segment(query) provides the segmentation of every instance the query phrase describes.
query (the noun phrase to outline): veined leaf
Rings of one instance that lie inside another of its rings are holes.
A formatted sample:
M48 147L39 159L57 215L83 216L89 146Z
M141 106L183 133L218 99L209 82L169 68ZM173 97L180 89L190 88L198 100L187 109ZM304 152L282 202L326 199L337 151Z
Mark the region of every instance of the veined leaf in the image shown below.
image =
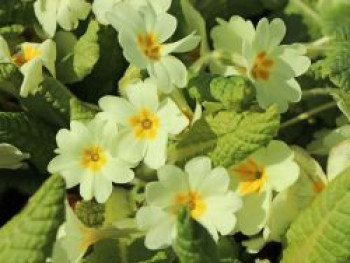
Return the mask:
M53 246L58 228L63 221L64 217L65 184L63 178L58 175L53 175L48 179L38 191L30 200L28 204L21 213L16 216L3 227L0 230L0 262L23 263L32 263L45 262L46 258L51 255L52 246Z
M179 263L216 263L220 262L219 254L216 243L208 232L197 222L192 219L189 213L186 209L182 209L178 217L177 228L177 236L174 247L176 253L179 259Z
M257 113L249 112L239 113L228 111L219 112L217 115L204 117L195 123L188 135L181 140L169 150L169 159L182 162L196 156L203 155L208 155L212 160L214 165L228 167L244 159L259 148L267 144L277 132L279 125L279 114L275 107L272 107L264 113Z
M53 158L54 152L56 146L55 135L55 131L50 126L34 117L25 113L12 113L0 112L0 143L8 143L14 145L22 151L30 154L31 158L30 161L43 173L45 173L48 162Z
M334 263L349 262L350 256L350 170L348 169L334 179L327 187L313 202L310 207L303 211L297 219L295 220L287 234L288 244L287 248L284 252L282 262L285 263L306 263L310 262L325 263Z

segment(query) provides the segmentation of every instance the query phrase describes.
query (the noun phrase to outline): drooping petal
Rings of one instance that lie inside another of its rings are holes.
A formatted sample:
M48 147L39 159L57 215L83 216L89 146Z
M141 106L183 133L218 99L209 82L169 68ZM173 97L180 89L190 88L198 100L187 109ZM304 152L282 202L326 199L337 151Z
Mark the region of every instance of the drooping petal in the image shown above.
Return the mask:
M157 169L164 165L167 157L167 148L168 136L166 132L159 128L156 138L152 140L149 140L147 147L147 148L144 161L147 166L153 169Z
M164 64L159 61L158 62L149 64L147 68L147 70L151 78L157 83L157 87L163 92L167 94L171 93L174 89L174 85L172 84L171 77Z
M11 63L12 61L11 57L11 53L7 43L5 39L1 36L0 37L0 63Z
M155 66L156 72L157 70L157 65L162 64L169 76L172 84L173 84L180 88L184 88L188 82L187 77L187 70L184 64L178 59L172 56L165 56L159 61L155 64ZM157 77L158 76L160 75L160 72L157 72Z
M183 131L189 124L189 121L187 117L181 112L177 106L172 100L168 98L168 99L164 100L161 105L157 113L161 121L162 128L166 130L169 134L176 135Z
M0 143L0 168L7 169L18 169L25 166L26 165L22 162L26 159L30 158L30 154L22 153L19 149L12 145L4 143Z
M109 23L109 22L106 16L107 12L111 12L109 11L113 10L113 6L121 1L122 0L94 0L92 6L92 10L95 15L98 22L104 25L108 25Z
M145 246L149 249L157 249L166 247L171 245L175 230L175 218L166 213L157 207L149 206L147 207L143 207L137 212L136 219L138 225L141 230L147 231L145 242Z
M56 45L51 39L44 41L38 48L41 52L42 53L40 57L41 61L42 59L43 67L44 65L55 78L56 72L55 66L56 56Z
M343 171L349 167L350 167L350 140L346 140L340 143L331 150L329 155L327 167L327 176L329 181L331 181Z
M163 45L162 52L163 55L166 55L173 52L178 53L182 53L187 52L194 49L196 47L197 47L200 41L200 37L195 35L195 33L192 33L186 37L176 42Z
M26 97L30 94L34 95L38 90L40 85L43 80L42 67L42 62L38 59L36 58L23 65L20 69L20 70L24 77L20 90L20 96L22 97Z

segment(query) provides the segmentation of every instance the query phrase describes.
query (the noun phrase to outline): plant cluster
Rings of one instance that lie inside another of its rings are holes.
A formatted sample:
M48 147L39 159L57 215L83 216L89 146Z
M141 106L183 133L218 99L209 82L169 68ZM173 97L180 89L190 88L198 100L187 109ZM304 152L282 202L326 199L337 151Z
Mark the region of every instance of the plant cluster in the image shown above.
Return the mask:
M350 2L346 0L248 0L242 1L211 0L0 0L0 194L7 201L13 192L30 197L28 204L0 229L0 262L58 263L137 262L199 262L301 262L340 263L350 261Z

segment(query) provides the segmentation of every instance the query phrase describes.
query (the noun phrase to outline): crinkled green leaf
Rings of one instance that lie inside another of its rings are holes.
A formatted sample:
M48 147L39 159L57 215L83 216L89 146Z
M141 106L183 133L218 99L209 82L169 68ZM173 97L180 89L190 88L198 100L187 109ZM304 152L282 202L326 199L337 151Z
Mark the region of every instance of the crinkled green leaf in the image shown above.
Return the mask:
M72 52L62 59L57 65L57 71L58 79L65 83L74 83L80 81L84 78L91 73L99 58L100 53L99 40L99 35L100 27L97 21L92 20L89 24L87 29L85 33L76 43Z
M55 142L56 131L49 126L47 124L32 116L22 112L18 113L10 113L0 112L0 143L8 143L14 145L22 151L30 154L31 156L30 161L43 173L45 173L47 165L54 155L54 150L56 147L56 140Z
M203 155L208 155L212 160L215 166L223 166L228 167L243 160L253 152L265 145L275 136L279 127L279 115L275 107L272 107L263 113L258 113L248 112L240 113L227 111L223 111L213 116L204 117L195 123L189 133L172 148L169 151L169 159L180 161L184 161L196 156Z
M36 115L49 123L50 123L59 127L65 127L69 126L70 116L70 101L74 96L65 86L55 79L48 76L42 83L35 95L30 95L26 98L21 98L22 105L30 112Z
M34 263L45 262L47 257L51 255L52 249L58 228L64 219L64 203L66 187L62 177L58 175L54 175L49 178L32 198L22 212L16 216L3 227L0 230L0 262L22 263Z
M348 169L341 174L333 181L326 188L312 203L309 208L303 211L297 219L295 220L287 234L288 246L284 252L282 262L285 263L305 263L309 262L326 263L334 263L349 262L350 256L350 170Z
M323 74L329 76L329 77L333 84L344 90L350 90L350 41L340 41L338 42L333 42L329 48L326 59L323 61L322 68Z
M241 111L248 108L251 103L255 98L255 91L253 86L249 80L239 76L235 76L233 77L219 77L212 80L210 84L210 90L212 97L218 101L223 103L227 108L233 109L237 111Z
M333 36L337 39L342 40L349 40L350 38L350 5L346 4L340 4L338 5L337 5L333 8L327 8L322 16L322 23L324 35L331 36Z
M101 204L96 202L95 200L90 200L92 201L78 201L75 207L75 212L80 221L85 225L92 228L96 228L102 226L105 220L105 204Z
M174 245L174 249L179 259L179 263L216 263L220 262L219 255L216 243L206 229L205 229L197 222L192 219L189 213L186 209L182 209L179 214L178 218L177 227L177 235L176 240Z

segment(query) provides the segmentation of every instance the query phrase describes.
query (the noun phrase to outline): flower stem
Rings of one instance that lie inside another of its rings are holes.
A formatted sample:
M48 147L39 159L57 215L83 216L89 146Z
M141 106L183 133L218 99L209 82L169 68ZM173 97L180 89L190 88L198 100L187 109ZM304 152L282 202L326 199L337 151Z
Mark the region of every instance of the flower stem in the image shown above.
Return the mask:
M193 74L198 74L204 66L210 63L211 61L220 59L222 55L221 56L221 52L217 51L212 51L202 56L195 62L193 64L190 69Z
M338 89L332 88L314 88L309 90L303 91L302 95L303 99L305 97L324 95L325 96L330 95L334 92L338 91Z
M337 103L333 101L328 103L327 103L315 108L311 110L300 114L294 118L285 122L281 124L280 129L281 130L289 127L294 125L298 123L306 120L312 117L313 116L330 109L336 106L337 104Z
M309 43L305 43L305 46L307 50L307 54L311 57L315 57L321 54L326 49L326 45L330 42L332 38L328 36L323 36L325 37L320 38L315 41Z
M306 14L311 18L317 23L320 24L321 22L321 18L319 14L308 5L301 0L292 0L293 3L301 9L302 9L305 14Z

